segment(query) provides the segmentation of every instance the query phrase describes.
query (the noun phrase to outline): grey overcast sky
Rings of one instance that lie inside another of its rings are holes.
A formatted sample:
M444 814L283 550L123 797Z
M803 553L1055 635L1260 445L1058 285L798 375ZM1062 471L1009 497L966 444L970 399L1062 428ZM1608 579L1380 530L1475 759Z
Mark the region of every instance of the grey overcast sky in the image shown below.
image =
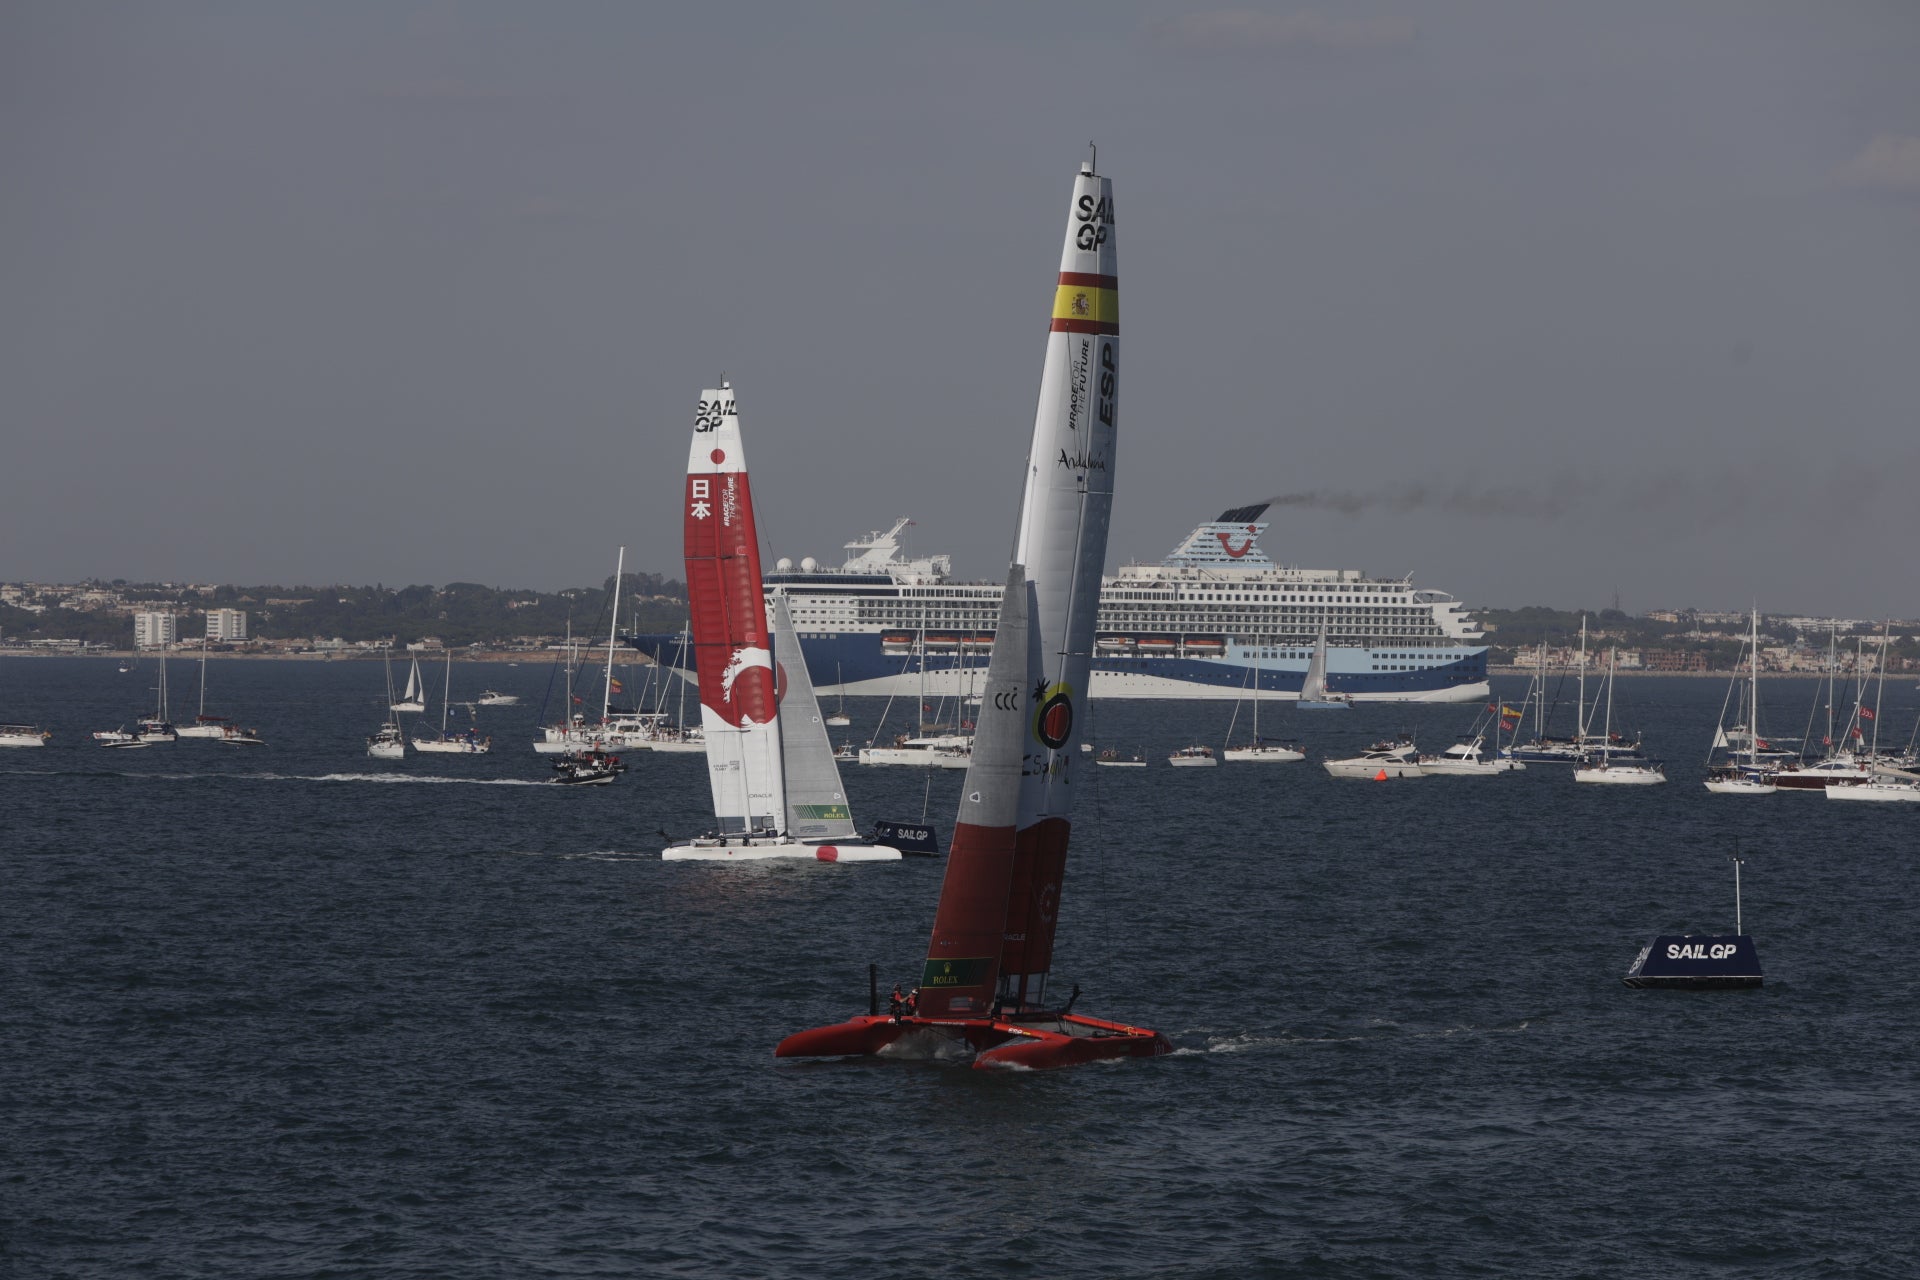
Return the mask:
M9 0L0 19L0 578L566 585L601 580L624 542L630 566L680 576L678 496L695 399L724 370L735 382L768 550L838 561L845 539L911 513L914 552L949 551L969 578L1003 572L1072 176L1091 137L1117 190L1124 366L1112 559L1158 559L1192 526L1233 505L1279 496L1265 545L1283 563L1403 574L1482 604L1745 606L1871 616L1920 612L1920 4L1856 2L1549 2L960 4L327 2Z

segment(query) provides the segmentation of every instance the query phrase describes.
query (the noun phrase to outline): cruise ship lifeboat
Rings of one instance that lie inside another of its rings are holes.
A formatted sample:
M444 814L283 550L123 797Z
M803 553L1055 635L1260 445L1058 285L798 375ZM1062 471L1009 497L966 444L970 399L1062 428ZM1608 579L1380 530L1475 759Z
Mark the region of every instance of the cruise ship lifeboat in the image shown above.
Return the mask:
M1135 642L1131 637L1121 636L1107 636L1096 639L1096 647L1103 650L1119 652L1130 650L1135 647Z
M1225 654L1226 644L1224 639L1213 637L1188 637L1184 643L1187 652L1203 656L1218 656Z
M1168 654L1174 652L1178 642L1169 638L1151 637L1138 640L1138 647L1141 652L1149 654Z
M911 652L913 639L911 635L892 633L881 635L883 652L897 655Z
M927 651L938 653L950 653L958 650L960 643L959 638L953 635L943 634L935 634L926 636L925 645Z

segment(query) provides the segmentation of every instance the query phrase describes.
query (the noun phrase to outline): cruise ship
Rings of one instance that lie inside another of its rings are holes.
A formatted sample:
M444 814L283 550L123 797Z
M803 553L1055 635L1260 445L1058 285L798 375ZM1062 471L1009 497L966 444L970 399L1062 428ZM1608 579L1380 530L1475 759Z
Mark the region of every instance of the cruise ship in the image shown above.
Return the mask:
M1322 570L1276 565L1259 546L1268 503L1231 509L1195 529L1160 564L1129 564L1103 580L1090 691L1093 697L1232 700L1258 688L1278 700L1297 697L1321 626L1327 628L1327 687L1360 702L1469 702L1490 696L1482 634L1456 597L1400 579L1373 578L1352 569ZM946 697L969 694L981 682L997 622L1000 584L953 581L949 556L904 557L899 539L911 520L845 543L848 556L838 569L782 557L765 577L767 592L785 590L813 682L825 694ZM687 661L679 635L631 636L632 644L664 664Z

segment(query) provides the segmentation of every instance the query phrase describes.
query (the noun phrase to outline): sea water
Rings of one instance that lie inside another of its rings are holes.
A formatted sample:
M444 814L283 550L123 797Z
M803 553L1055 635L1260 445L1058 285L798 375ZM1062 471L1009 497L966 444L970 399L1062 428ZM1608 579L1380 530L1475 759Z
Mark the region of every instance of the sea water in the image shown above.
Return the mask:
M491 755L369 761L363 740L385 717L377 664L213 661L209 707L260 729L264 749L200 742L106 752L87 738L151 707L151 662L0 659L0 716L53 729L51 747L0 752L0 1272L23 1276L1906 1276L1915 1274L1913 1153L1920 1128L1914 867L1920 806L1832 804L1819 795L1709 796L1699 779L1726 685L1707 679L1623 679L1615 717L1642 729L1673 780L1650 789L1578 786L1564 766L1490 778L1332 780L1317 763L1407 728L1435 752L1471 723L1478 707L1370 707L1313 715L1268 704L1262 731L1298 738L1308 762L1174 771L1164 755L1194 741L1223 745L1232 704L1095 703L1096 741L1150 757L1147 770L1082 769L1052 994L1082 987L1078 1010L1163 1030L1174 1055L1034 1075L931 1062L776 1062L782 1035L866 1011L869 961L885 987L917 976L945 864L662 864L663 836L695 833L709 810L703 757L638 753L613 787L560 788L530 747L549 680L544 666L455 668L456 681L522 693L522 706L479 711ZM1758 992L1627 991L1619 977L1654 933L1732 931L1734 850L1744 857L1744 915L1768 975ZM857 819L932 817L948 835L962 774L843 767ZM1763 726L1798 735L1818 694L1810 680L1763 685ZM1880 723L1904 738L1917 708L1912 684L1889 686ZM891 736L879 700L857 700L848 737ZM192 693L192 664L172 668L175 713Z

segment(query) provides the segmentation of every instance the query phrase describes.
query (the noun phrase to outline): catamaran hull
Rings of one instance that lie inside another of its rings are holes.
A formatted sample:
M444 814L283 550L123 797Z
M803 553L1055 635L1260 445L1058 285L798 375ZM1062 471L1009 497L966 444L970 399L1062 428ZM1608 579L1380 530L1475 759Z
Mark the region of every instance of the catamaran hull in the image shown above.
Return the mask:
M765 841L745 841L726 844L703 842L668 847L661 853L664 860L734 862L793 859L832 863L894 861L902 860L902 851L888 846L857 843L810 843L798 841L769 840Z
M791 1035L776 1046L775 1057L831 1057L882 1056L890 1047L915 1039L942 1041L971 1049L973 1069L1016 1068L1039 1070L1072 1066L1100 1060L1153 1057L1170 1053L1173 1045L1158 1031L1068 1013L1046 1019L1045 1025L990 1019L946 1019L872 1015Z
M490 751L490 742L444 741L413 739L413 746L416 751L424 753L453 754L484 754Z

